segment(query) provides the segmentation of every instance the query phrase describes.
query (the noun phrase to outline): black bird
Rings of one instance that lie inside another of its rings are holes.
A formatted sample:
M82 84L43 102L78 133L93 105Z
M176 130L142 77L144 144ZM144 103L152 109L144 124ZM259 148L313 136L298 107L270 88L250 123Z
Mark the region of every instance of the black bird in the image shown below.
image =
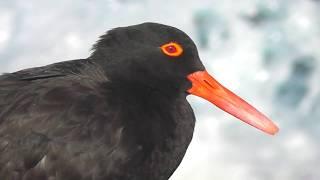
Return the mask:
M267 118L244 101L222 86L207 73L199 58L196 46L190 38L183 32L173 27L154 23L145 23L137 25L116 28L107 32L93 47L93 53L86 59L67 61L6 74L0 76L0 180L167 180L179 165L192 138L195 122L195 118L192 110L186 99L187 95L192 94L205 98L219 107L242 120L270 134L275 134L278 128Z

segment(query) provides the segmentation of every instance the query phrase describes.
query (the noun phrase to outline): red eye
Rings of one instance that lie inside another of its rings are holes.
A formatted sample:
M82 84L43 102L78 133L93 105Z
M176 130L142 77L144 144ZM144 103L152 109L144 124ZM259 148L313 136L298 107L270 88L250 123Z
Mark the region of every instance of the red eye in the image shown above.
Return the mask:
M171 45L166 47L165 46L165 50L170 53L176 53L177 52L177 48L175 46Z
M176 57L181 55L183 51L182 47L179 44L172 42L165 44L161 46L161 48L164 54L165 54L172 57Z

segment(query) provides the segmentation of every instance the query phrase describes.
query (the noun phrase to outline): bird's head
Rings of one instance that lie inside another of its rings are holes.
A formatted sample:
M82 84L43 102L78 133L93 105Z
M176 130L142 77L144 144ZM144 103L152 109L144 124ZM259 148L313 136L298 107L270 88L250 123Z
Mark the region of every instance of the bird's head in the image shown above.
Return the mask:
M90 58L103 66L110 81L122 82L133 85L140 85L143 87L149 87L154 89L158 89L166 93L179 93L192 94L204 98L223 110L245 122L269 134L275 134L278 130L277 126L265 116L239 97L223 86L208 73L200 60L196 46L190 37L180 30L176 28L156 23L145 23L137 25L117 28L107 32L95 45L92 54Z

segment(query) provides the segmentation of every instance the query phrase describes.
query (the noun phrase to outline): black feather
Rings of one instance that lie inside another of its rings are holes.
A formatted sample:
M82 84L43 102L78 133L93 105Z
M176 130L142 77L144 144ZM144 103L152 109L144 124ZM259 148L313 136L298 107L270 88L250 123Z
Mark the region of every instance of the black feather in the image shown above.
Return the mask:
M191 84L185 80L187 73L203 68L201 63L191 61L197 54L193 42L183 33L174 28L162 25L149 23L130 27L113 30L111 34L101 38L95 48L95 52L90 58L63 62L41 67L28 69L0 76L0 179L11 180L129 180L140 180L144 179L161 180L168 179L180 163L191 140L195 121L192 109L186 100L186 95L185 91ZM168 41L170 37L184 44L186 51L184 56L174 62L164 56L159 50L160 44ZM115 38L106 39L112 36Z

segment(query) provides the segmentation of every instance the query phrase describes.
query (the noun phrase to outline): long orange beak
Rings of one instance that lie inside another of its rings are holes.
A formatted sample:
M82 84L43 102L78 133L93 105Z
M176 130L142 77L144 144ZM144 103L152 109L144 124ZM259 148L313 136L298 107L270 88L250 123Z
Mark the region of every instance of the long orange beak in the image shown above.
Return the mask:
M203 98L209 101L214 104L221 109L225 111L248 124L261 130L269 134L273 135L279 131L278 127L268 118L245 101L226 88L224 87L205 71L198 71L187 76L187 77L192 83L192 87L188 91L189 93Z

